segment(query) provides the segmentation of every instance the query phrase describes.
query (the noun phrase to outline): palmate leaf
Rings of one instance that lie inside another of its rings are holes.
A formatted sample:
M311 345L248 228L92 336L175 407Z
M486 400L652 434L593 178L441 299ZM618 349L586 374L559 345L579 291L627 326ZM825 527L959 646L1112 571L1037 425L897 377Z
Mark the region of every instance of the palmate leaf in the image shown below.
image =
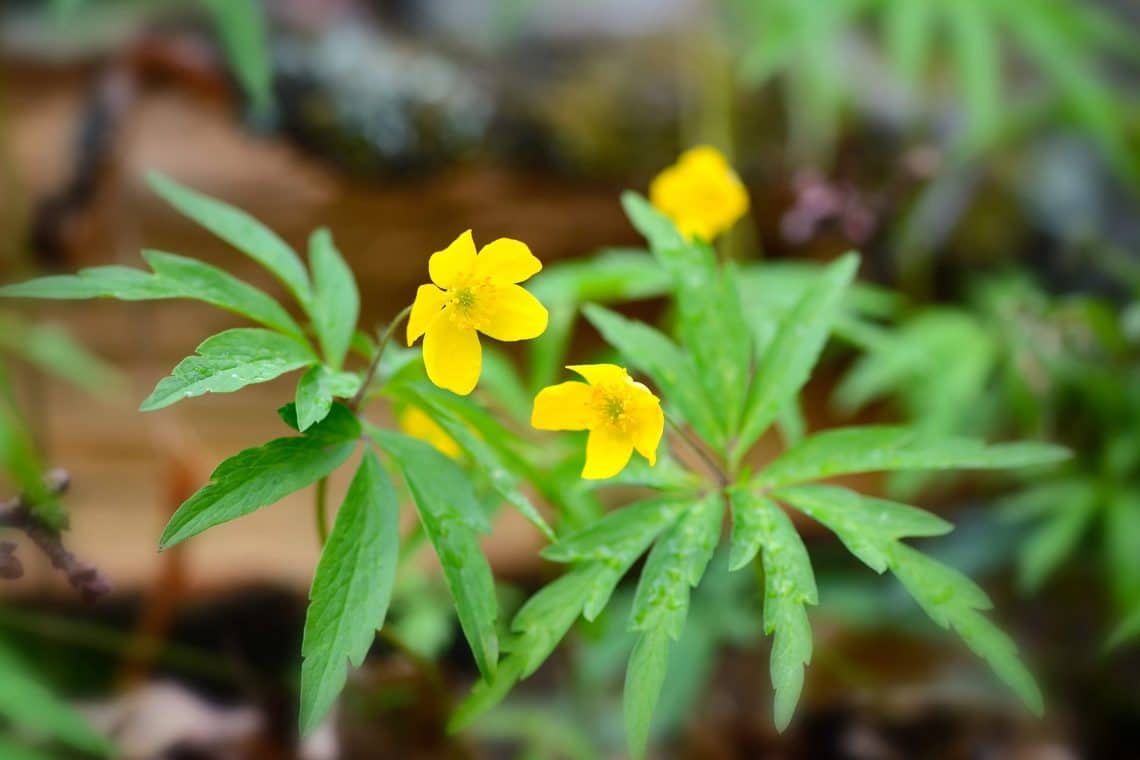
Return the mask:
M190 189L156 172L148 174L148 181L152 189L181 213L259 263L285 285L307 312L311 308L312 291L308 276L299 257L278 235L244 211Z
M690 358L666 336L647 324L627 319L602 307L587 305L582 309L587 318L599 331L605 340L618 349L634 368L646 373L662 392L663 396L676 404L684 417L703 438L716 448L723 447L726 435L723 423L710 401L712 397L702 389L699 372Z
M531 500L522 490L520 478L505 466L497 452L487 443L457 414L446 406L446 399L453 395L434 386L422 383L404 383L390 388L392 393L424 411L450 436L488 478L494 490L549 540L554 540L554 533Z
M778 489L773 495L830 528L840 539L850 552L878 573L886 572L889 565L888 551L890 543L900 538L938 536L949 532L954 528L950 523L926 511L907 505L863 495L842 487L823 485L805 485Z
M312 367L301 377L296 390L296 410L298 429L303 432L326 417L329 413L336 398L348 399L354 396L359 389L362 382L361 376L357 373L336 371L326 365L320 364Z
M988 663L995 672L1036 715L1043 713L1043 700L1035 681L1018 658L1016 645L978 611L990 608L991 604L984 592L963 575L902 543L896 542L890 548L890 567L909 592L938 625L955 630L975 653Z
M302 734L308 734L317 726L344 686L348 664L359 668L373 641L376 630L383 626L396 576L399 546L399 502L391 481L374 454L367 450L349 488L323 551L313 580L304 633L301 685L300 727Z
M107 298L129 301L188 299L201 301L246 317L260 324L301 340L305 340L303 331L283 307L267 294L218 268L197 260L147 249L142 255L154 272L122 266L103 266L84 269L73 275L54 275L0 287L0 297L60 300L80 300Z
M775 459L757 477L757 486L776 487L853 473L900 470L998 469L1050 464L1066 459L1070 454L1063 447L1040 443L1013 443L989 445L976 439L961 437L931 437L913 429L889 426L868 426L836 429L810 436Z
M765 632L774 635L770 667L772 681L775 692L774 717L776 728L781 731L790 723L803 686L803 671L812 654L812 636L805 606L818 604L818 594L807 550L789 518L777 504L751 488L738 488L731 492L733 519L733 553L737 560L730 559L731 567L741 567L741 558L755 556L757 546L761 548L765 582L764 607ZM738 544L747 547L738 550Z
M163 408L179 401L209 393L223 393L232 392L252 384L266 382L289 372L315 363L318 359L307 345L282 334L259 328L235 328L210 337L197 347L197 354L181 361L173 370L171 375L160 381L152 393L140 406L140 411L151 411Z
M662 531L671 525L688 505L693 504L693 497L674 495L635 503L610 513L597 522L545 549L542 556L553 561L576 563L575 567L534 595L516 614L511 626L514 635L507 645L509 654L500 664L493 678L480 682L454 713L449 724L451 730L460 730L503 699L515 682L532 674L548 657L580 614L587 620L594 620L604 609L619 581Z
M311 311L314 325L325 355L326 362L334 369L340 369L348 352L354 334L359 313L360 299L354 276L333 242L329 230L319 229L310 237L309 250L310 266L313 277L313 299Z
M754 381L748 395L737 443L730 456L737 463L756 440L778 416L782 408L794 398L807 381L829 335L844 294L853 278L859 262L857 255L849 253L830 265L818 279L804 291L798 302L787 314L764 354L760 358Z
M469 482L457 464L426 443L395 432L372 428L370 433L379 445L398 465L413 496L421 522L440 562L446 583L454 601L458 618L480 671L487 680L493 678L498 660L499 646L496 625L498 610L491 570L478 542L479 531L488 531L489 527Z
M75 750L104 757L112 755L112 745L93 729L68 705L54 696L36 675L7 647L0 646L0 717L19 729L60 742ZM20 754L8 754L5 746L0 745L0 756L18 758ZM27 750L28 757L42 757Z
M711 247L702 241L687 241L679 234L670 220L659 212L640 195L628 191L622 195L622 203L632 223L649 241L654 256L672 278L679 315L678 330L684 345L693 355L702 385L711 397L718 400L723 425L726 430L735 430L741 413L751 364L752 342L735 282L735 270L731 267L721 268Z
M361 433L360 423L348 408L337 405L325 420L308 430L304 436L275 439L260 447L245 450L221 463L211 475L211 482L186 501L171 518L160 539L160 549L167 549L207 529L270 505L328 475L347 460L355 448Z

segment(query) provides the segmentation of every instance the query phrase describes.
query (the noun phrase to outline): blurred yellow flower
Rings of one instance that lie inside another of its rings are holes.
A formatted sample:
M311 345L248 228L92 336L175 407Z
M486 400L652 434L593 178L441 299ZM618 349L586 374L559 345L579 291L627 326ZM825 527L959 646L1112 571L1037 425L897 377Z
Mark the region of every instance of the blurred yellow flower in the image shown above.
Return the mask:
M457 443L439 424L420 408L415 406L407 406L400 415L398 419L399 427L410 436L425 441L450 458L458 460L461 456L461 449Z
M665 169L656 176L650 186L650 202L672 220L682 234L688 238L698 237L708 242L728 229L746 213L749 207L749 199L746 188L722 154L714 148L707 146L698 146L685 151L675 164Z
M444 250L434 253L429 260L429 272L432 283L419 286L407 325L407 343L410 347L420 336L424 335L423 356L428 377L436 385L462 395L468 395L477 384L481 369L481 351L478 332L504 342L536 338L546 330L548 311L535 297L517 284L540 272L542 265L525 244L516 240L500 238L483 247L477 254L470 229L462 234Z
M654 466L656 461L656 451L663 433L664 418L659 399L644 385L633 380L625 369L611 364L567 366L587 381L570 381L544 388L536 397L531 422L534 427L545 430L589 430L583 479L602 479L614 476L624 468L635 449Z

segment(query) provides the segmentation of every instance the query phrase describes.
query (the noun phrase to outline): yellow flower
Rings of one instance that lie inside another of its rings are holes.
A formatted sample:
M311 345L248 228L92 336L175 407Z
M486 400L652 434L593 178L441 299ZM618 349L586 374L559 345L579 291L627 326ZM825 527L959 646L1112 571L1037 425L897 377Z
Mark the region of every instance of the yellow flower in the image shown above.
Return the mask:
M664 417L659 400L646 386L632 380L624 368L608 364L568 366L587 382L572 381L550 386L542 390L535 399L531 422L534 427L545 430L589 430L585 465L581 476L587 479L602 479L614 476L624 468L635 449L654 466L656 461L656 451L663 433Z
M423 356L428 378L436 385L462 395L468 395L477 384L481 369L481 350L477 332L505 342L536 338L546 330L548 311L535 297L518 285L541 270L541 263L523 242L505 238L495 240L477 252L469 229L442 251L434 253L429 260L429 272L432 283L419 286L407 325L407 343L410 347L420 336L424 335Z
M728 229L748 211L749 197L740 179L720 151L708 146L698 146L685 151L675 164L665 169L655 177L650 186L650 200L653 205L672 220L682 234L689 238L698 237L708 242Z
M430 444L442 453L453 459L459 459L461 455L461 449L457 443L439 424L420 408L415 406L407 406L398 419L399 426L407 434Z

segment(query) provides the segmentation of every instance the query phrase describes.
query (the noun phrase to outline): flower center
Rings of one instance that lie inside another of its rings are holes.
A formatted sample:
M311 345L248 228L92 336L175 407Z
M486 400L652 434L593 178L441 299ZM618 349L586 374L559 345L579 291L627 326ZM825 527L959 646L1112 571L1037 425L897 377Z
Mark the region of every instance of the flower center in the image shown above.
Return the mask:
M466 329L482 329L490 320L492 303L491 292L494 287L488 278L476 278L472 276L463 280L450 290L448 302L450 317L455 324Z
M632 426L633 389L624 385L610 384L593 387L592 408L599 427L605 427L621 433L628 433Z

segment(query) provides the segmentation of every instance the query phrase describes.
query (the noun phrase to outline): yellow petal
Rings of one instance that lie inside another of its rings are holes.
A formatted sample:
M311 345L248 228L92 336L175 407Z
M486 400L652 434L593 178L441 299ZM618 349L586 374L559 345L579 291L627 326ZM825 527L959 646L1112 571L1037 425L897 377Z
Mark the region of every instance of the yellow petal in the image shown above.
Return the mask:
M461 450L459 446L438 423L419 407L408 406L398 419L399 426L405 433L428 443L450 458L457 459L461 458Z
M663 434L665 421L663 411L655 396L645 402L637 411L636 423L632 431L634 446L639 453L646 458L651 466L656 464L656 452Z
M425 283L418 288L411 312L407 324L407 345L411 346L419 337L425 333L431 323L439 314L445 304L448 297L446 293L434 285Z
M629 374L624 368L610 364L594 364L590 365L571 365L566 367L585 379L592 385L621 383L629 381Z
M476 253L471 230L467 230L458 237L446 248L433 254L429 260L429 272L431 280L438 286L445 289L453 286L460 278L470 274L474 271L476 259Z
M603 428L590 431L587 442L585 465L581 476L586 479L605 479L618 474L628 462L633 452L633 442L629 437L616 434Z
M577 381L570 381L543 388L535 398L531 421L533 427L544 430L582 430L587 428L590 417L590 408L591 392L587 384Z
M709 146L698 146L683 153L676 163L662 171L652 182L650 188L650 199L653 205L672 219L680 232L688 237L699 237L709 241L729 228L748 211L749 203L747 190L722 154Z
M515 341L536 338L545 331L548 321L548 310L530 293L521 287L513 284L499 287L491 297L490 318L484 325L480 327L480 331L495 339L503 341Z
M476 387L481 369L481 349L476 331L456 324L445 309L439 314L426 331L423 347L423 358L429 379L436 385L460 395L467 395Z
M506 238L500 238L483 247L479 252L476 262L476 271L479 275L488 277L498 283L520 283L542 270L542 264L532 253L527 245L517 240Z

